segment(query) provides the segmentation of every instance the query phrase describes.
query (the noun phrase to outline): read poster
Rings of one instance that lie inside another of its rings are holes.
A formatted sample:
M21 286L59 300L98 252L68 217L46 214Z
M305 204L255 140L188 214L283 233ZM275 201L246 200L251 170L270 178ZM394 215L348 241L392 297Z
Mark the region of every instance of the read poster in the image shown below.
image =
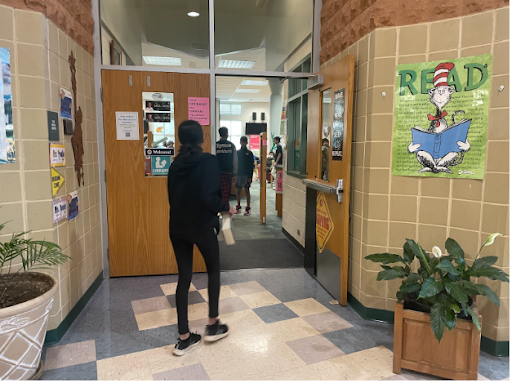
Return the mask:
M491 80L491 54L485 55L425 63L397 65L393 139L392 175L403 176L440 177L483 179L485 166L490 84Z
M0 87L0 164L15 163L15 149L13 123L12 108L11 76L10 67L10 53L8 48L0 48L0 59L2 67L2 77L3 81Z

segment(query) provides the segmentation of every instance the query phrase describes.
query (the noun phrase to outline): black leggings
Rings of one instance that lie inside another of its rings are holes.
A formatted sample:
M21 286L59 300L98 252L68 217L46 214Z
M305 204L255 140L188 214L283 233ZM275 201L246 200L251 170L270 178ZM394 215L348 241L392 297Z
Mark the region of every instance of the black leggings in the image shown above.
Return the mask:
M193 245L195 244L201 252L206 264L208 275L209 318L218 318L218 309L220 286L219 242L213 228L199 235L189 235L181 236L171 235L171 239L177 261L179 273L179 278L176 293L176 302L178 317L178 326L179 334L182 335L189 333L188 318L188 294L192 276L193 264Z

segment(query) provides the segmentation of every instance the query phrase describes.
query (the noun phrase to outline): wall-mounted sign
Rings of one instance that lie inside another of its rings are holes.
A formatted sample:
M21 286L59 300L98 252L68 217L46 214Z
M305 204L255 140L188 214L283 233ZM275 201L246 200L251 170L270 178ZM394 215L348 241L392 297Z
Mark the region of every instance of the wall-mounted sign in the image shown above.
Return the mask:
M483 179L485 167L489 105L489 95L491 79L491 54L441 61L398 65L397 70L394 117L392 174L402 176L442 177Z
M79 199L78 192L75 191L68 194L67 200L68 206L68 221L70 221L74 219L78 216L79 212Z
M174 156L175 152L175 148L145 148L144 151L145 156Z
M64 183L65 182L65 178L52 167L51 170L52 193L52 195L53 199Z
M167 175L172 161L172 158L169 156L151 156L151 175L156 176Z
M58 124L58 113L50 111L47 111L47 115L48 133L49 141L59 141L60 139L59 129Z
M146 99L145 104L145 111L148 112L159 111L166 112L164 111L170 112L171 110L171 102L169 101L147 101ZM159 95L163 96L160 92Z
M333 125L332 150L332 159L336 161L342 161L343 152L342 154L343 146L344 122L344 104L345 100L344 93L344 89L334 92Z
M148 112L146 111L145 115L145 119L147 122L160 123L167 123L171 122L171 113L159 112Z
M50 144L50 164L53 168L53 166L57 167L64 166L66 165L65 156L65 146L60 144Z
M8 48L0 48L0 59L2 66L2 70L3 86L0 86L0 164L13 163L15 162L15 148L13 122L12 109L11 73L10 68L10 53Z
M316 235L318 248L321 254L322 253L334 229L333 221L330 214L325 196L323 192L319 192L317 197L316 214Z
M68 206L66 197L64 197L57 200L53 201L53 207L52 205L53 213L53 223L56 223L62 220L67 218L68 214L67 210Z
M278 194L282 194L283 192L283 183L284 179L283 176L283 172L282 170L278 170L276 176L276 193Z
M188 116L189 120L197 121L201 125L209 125L210 121L210 113L209 98L199 97L188 97Z
M60 91L60 117L66 119L71 120L72 118L72 93L69 91L65 89L61 88Z
M116 120L117 140L139 140L139 123L138 112L116 112Z

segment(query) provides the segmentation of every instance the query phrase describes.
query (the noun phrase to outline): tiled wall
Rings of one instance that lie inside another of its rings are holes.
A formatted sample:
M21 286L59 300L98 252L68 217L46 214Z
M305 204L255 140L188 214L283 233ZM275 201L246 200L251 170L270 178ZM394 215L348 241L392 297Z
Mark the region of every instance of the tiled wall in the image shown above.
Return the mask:
M72 259L63 266L57 267L50 271L60 282L51 314L49 330L56 328L102 271L101 252L98 160L93 68L93 57L39 12L0 6L0 47L10 48L11 62L13 102L13 114L16 148L16 164L0 165L0 222L10 221L2 233L0 241L8 240L11 233L32 230L31 238L45 239L57 242ZM77 102L84 112L83 130L85 186L78 187L70 136L64 136L62 121L59 121L61 143L66 145L66 168L57 168L66 179L56 198L78 189L80 202L80 215L74 220L52 224L52 202L49 160L49 147L47 123L47 110L58 112L60 107L59 92L61 87L71 90L71 74L67 60L72 50L76 58Z
M376 282L379 266L363 259L366 255L378 252L401 253L405 238L415 239L427 250L438 244L442 249L447 236L456 239L468 255L474 257L489 234L499 232L505 235L497 239L494 245L482 253L499 256L498 266L509 273L509 75L509 7L478 14L436 22L399 27L376 29L329 61L326 66L348 54L354 54L356 58L356 84L352 172L353 176L349 290L365 307L393 310L398 282ZM462 180L443 178L400 177L391 175L391 165L395 69L397 64L431 61L484 54L493 53L486 172L483 180ZM486 280L502 299L501 307L496 307L485 298L478 300L479 310L483 315L483 335L494 340L509 340L509 285ZM498 92L499 85L505 85L504 92Z

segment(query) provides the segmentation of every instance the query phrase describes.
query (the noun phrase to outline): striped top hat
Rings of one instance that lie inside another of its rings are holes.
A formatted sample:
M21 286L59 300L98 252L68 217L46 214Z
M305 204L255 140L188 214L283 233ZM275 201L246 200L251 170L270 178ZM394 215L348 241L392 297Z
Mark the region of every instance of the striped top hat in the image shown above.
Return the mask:
M453 63L445 62L446 63L441 63L437 66L435 70L433 82L434 82L434 87L447 86L449 86L448 85L447 81L449 72L454 68L454 64Z

